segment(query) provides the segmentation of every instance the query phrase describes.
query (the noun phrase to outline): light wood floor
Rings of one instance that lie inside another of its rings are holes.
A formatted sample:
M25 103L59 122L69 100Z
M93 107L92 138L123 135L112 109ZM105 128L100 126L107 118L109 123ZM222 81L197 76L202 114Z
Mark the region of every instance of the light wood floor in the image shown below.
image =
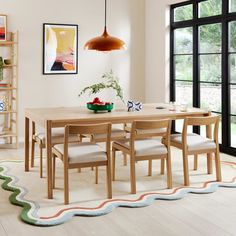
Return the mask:
M43 228L31 226L21 222L18 218L21 208L11 205L8 200L9 193L0 189L0 236L26 236L30 235L37 236L45 235L56 236L70 236L79 235L88 236L97 235L108 236L145 235L145 236L154 235L167 236L172 235L177 236L198 235L215 236L236 235L236 189L221 189L216 193L205 195L189 195L184 199L177 201L157 201L152 206L136 209L122 208L118 208L108 215L94 218L76 217L67 223L62 225L48 228ZM4 150L0 149L0 159L19 159L24 157L23 147L18 150ZM221 155L232 161L236 161L235 158L224 155Z

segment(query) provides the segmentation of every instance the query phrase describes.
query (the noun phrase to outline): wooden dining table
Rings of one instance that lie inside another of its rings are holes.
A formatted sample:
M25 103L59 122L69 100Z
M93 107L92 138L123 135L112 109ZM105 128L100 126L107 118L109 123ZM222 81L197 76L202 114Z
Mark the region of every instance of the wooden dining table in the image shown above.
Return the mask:
M49 199L53 199L52 178L52 143L51 139L52 135L52 128L63 127L69 124L91 124L109 122L113 124L131 123L135 120L153 120L165 118L168 118L173 120L180 119L191 116L208 116L210 112L197 108L188 108L187 111L180 111L180 108L177 107L176 111L171 111L169 104L143 104L143 109L140 111L132 112L128 112L126 108L120 108L115 109L111 112L107 112L95 113L89 110L85 107L67 107L45 108L30 108L25 110L25 170L26 172L30 171L29 166L30 140L30 121L34 123L37 126L42 126L45 130L46 139L47 161L47 194Z

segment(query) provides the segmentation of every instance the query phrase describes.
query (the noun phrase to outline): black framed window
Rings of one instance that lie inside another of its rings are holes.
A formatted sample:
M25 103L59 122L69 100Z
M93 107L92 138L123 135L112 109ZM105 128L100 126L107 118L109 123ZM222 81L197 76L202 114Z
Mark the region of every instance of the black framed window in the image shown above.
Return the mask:
M221 118L220 129L220 135L221 151L231 154L236 156L236 0L192 0L177 4L171 5L170 18L171 25L170 33L170 101L174 101L179 104L183 102L191 106L207 109L213 113L219 114ZM175 131L182 131L182 124L179 120L175 125ZM201 133L205 131L194 127L194 132Z

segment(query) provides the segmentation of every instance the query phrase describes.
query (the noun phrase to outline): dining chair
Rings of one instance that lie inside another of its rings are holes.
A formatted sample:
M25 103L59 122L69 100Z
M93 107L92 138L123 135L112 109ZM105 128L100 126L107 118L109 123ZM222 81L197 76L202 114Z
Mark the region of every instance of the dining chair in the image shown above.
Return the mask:
M121 151L126 154L130 156L130 171L131 189L131 193L134 194L136 193L136 175L135 166L136 162L141 161L148 161L158 159L162 159L166 160L167 166L167 187L172 189L172 177L171 164L170 141L171 121L168 119L162 119L164 120L148 121L134 121L131 128L130 139L127 139L113 142L112 147L112 176L113 182L115 179L115 170L116 152ZM167 142L162 143L162 138L165 137ZM157 131L152 133L151 136L149 131L153 130ZM149 170L152 168L149 164Z
M112 198L111 168L110 153L111 131L111 123L102 123L104 124L88 125L67 125L65 128L65 133L64 144L59 144L55 145L52 149L53 157L53 187L55 187L56 158L58 158L63 162L64 174L64 204L69 204L69 178L68 171L69 169L91 167L96 166L106 166L107 190L107 194L108 198ZM85 135L97 134L106 134L106 146L105 150L100 146L96 143L87 142L75 143L69 143L69 135Z
M160 132L160 130L158 129L153 129L149 130L142 130L142 133L143 137L150 137L155 136L155 134ZM131 133L132 123L125 123L124 126L124 130L128 133L126 134L130 134ZM160 170L161 175L164 175L165 174L164 170L165 166L165 160L163 159L159 160L161 161ZM152 176L152 160L149 160L148 173L149 176ZM127 164L127 156L126 158L126 166ZM125 160L124 158L124 162L125 164Z
M46 136L44 132L45 131L42 131L36 132L35 122L32 122L32 140L31 159L31 167L34 167L35 151L35 144L37 143L39 147L40 153L40 178L43 178L43 149L46 148ZM52 131L52 145L64 143L64 128L53 128ZM73 135L69 137L69 142L79 142L81 138L76 135Z
M184 122L182 134L172 134L170 140L170 145L182 150L183 161L184 179L184 185L189 187L189 178L188 155L194 155L194 169L197 170L197 159L199 154L208 154L207 163L208 170L208 174L212 173L211 172L211 165L212 159L211 155L213 152L215 156L216 176L216 180L220 182L222 178L221 175L220 159L219 146L218 136L219 122L219 116L209 116L205 117L188 117L184 119ZM206 126L206 137L193 133L187 133L188 126ZM212 136L212 126L214 127L213 132L213 139Z
M115 141L120 140L126 138L126 135L127 133L124 128L114 127L112 127L111 132L111 141ZM106 142L106 134L92 134L88 135L82 135L82 138L89 138L90 140L90 142L98 143L102 142ZM95 167L95 183L98 184L98 167ZM127 165L127 158L125 154L124 157L124 165ZM92 169L93 171L93 166Z

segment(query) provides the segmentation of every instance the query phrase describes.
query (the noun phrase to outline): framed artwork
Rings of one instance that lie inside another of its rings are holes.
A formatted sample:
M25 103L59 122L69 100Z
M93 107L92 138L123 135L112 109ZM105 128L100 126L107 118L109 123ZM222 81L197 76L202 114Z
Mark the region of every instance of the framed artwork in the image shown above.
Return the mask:
M43 26L43 74L78 74L78 25L68 24L54 24L44 23Z
M7 15L0 14L0 41L6 41L7 39L6 40L7 34Z

